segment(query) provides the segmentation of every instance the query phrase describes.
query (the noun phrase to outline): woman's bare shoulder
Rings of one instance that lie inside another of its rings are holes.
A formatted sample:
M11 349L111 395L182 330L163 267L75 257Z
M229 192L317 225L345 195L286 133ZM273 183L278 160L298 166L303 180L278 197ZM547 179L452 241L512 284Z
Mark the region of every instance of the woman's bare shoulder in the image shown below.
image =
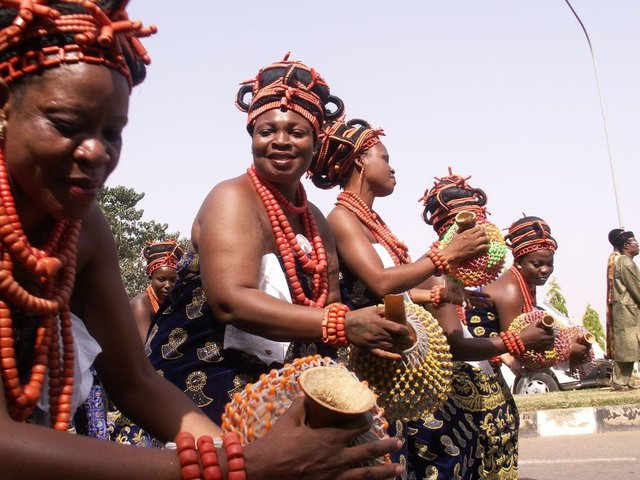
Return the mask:
M493 282L483 287L482 291L491 297L495 301L507 301L517 297L519 293L519 287L512 274L507 270Z

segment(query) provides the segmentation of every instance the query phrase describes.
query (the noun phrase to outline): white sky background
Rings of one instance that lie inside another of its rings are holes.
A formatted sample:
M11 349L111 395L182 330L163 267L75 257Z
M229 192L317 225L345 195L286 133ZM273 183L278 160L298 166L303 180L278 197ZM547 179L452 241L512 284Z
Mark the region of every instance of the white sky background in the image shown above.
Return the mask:
M121 162L107 185L125 185L147 195L141 203L146 219L169 223L169 229L188 237L192 220L206 194L218 181L241 174L251 162L250 139L245 130L245 116L233 105L239 82L253 77L259 68L283 57L284 52L316 68L346 105L347 116L363 118L385 129L387 145L398 182L394 196L377 200L374 206L398 237L406 241L417 258L436 239L432 229L421 221L418 197L452 166L457 174L472 175L470 183L487 191L491 221L504 228L524 213L546 218L559 245L555 271L573 317L581 317L588 302L604 317L605 266L610 247L606 239L608 231L619 226L595 78L586 38L563 0L434 0L412 1L352 0L245 2L134 0L129 7L131 17L159 25L159 34L144 41L153 59L146 82L134 90ZM640 234L636 190L639 180L640 116L640 3L636 0L571 0L591 36L598 63L624 225ZM306 182L309 198L328 214L338 191L321 192Z

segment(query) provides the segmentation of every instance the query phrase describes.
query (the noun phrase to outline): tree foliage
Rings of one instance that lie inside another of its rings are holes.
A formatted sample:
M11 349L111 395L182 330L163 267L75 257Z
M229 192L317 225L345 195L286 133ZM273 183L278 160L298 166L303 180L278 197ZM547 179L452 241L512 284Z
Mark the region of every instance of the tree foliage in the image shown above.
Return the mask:
M547 302L559 311L568 317L568 309L566 305L566 300L564 296L561 291L561 288L556 279L552 278L550 282L550 287L547 293L546 298Z
M179 240L179 232L167 233L168 225L151 220L147 221L142 220L144 210L137 208L137 204L143 199L145 194L123 186L115 187L104 187L98 198L98 203L105 215L115 237L122 278L128 294L131 297L142 291L149 282L145 269L144 259L141 254L142 250L147 242L172 239ZM184 239L180 243L186 243Z
M605 350L605 336L602 325L599 319L599 315L597 311L589 304L588 304L582 318L583 326L588 330L595 336L596 340L601 347Z

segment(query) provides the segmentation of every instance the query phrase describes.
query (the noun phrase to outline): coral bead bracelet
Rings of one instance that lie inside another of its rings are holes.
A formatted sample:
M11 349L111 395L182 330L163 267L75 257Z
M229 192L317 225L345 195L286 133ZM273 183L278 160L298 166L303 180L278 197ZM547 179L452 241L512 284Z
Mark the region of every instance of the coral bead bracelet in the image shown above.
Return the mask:
M439 242L434 242L431 248L426 255L432 262L436 268L435 276L441 276L441 275L449 272L449 266L448 262L442 253L439 249Z
M322 324L322 338L323 342L334 345L348 346L349 342L346 336L345 315L349 311L349 307L340 303L332 303L324 309Z
M237 434L229 432L224 435L222 440L225 450L227 462L227 474L225 478L219 463L216 449L212 437L205 435L198 438L196 447L195 437L190 432L180 432L176 438L176 446L181 468L181 473L183 480L246 480L246 473L243 449Z
M446 287L443 285L436 285L431 288L430 293L430 302L434 308L439 308L442 303L443 297L444 292Z

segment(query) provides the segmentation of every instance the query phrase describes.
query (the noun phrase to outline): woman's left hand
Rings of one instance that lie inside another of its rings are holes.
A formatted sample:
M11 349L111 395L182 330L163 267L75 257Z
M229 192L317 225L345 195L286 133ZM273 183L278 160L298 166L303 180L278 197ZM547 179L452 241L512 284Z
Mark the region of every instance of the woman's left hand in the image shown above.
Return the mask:
M468 290L457 285L449 283L448 282L445 289L443 292L443 298L442 303L451 303L463 306L463 308L471 307L476 308L485 308L492 305L491 297L479 290Z
M591 348L590 345L588 346L578 341L578 335L572 339L569 357L570 361L574 362L579 363L585 360Z
M384 318L384 308L375 306L364 308L348 312L345 319L346 336L351 343L358 347L367 349L379 356L393 360L400 360L401 356L398 352L404 351L413 345L411 330L406 326Z

